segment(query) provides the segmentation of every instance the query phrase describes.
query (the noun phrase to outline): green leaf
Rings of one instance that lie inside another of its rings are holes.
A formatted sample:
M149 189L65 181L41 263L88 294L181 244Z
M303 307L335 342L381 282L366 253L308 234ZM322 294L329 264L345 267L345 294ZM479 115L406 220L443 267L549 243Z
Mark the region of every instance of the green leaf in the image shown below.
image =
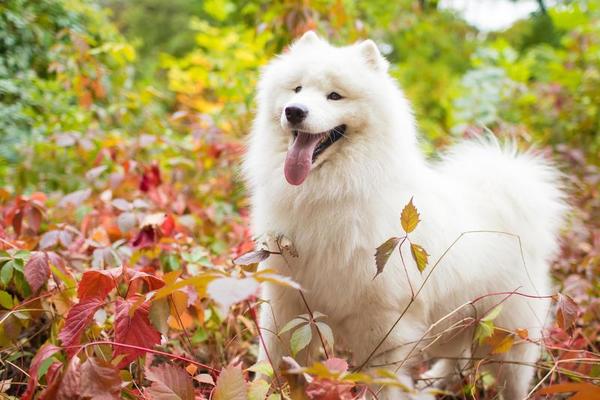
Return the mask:
M420 272L423 272L426 267L428 263L428 259L429 255L424 248L417 244L411 243L410 250L411 248L411 254L414 260L415 261Z
M332 347L334 346L334 336L331 328L324 322L320 321L315 323L317 324L316 325L327 344Z
M248 400L264 400L266 397L269 390L270 386L265 380L260 379L252 382L249 387L248 396Z
M0 306L1 306L6 309L12 309L13 305L13 300L11 295L5 291L0 290Z
M246 383L243 377L241 367L229 366L222 370L218 378L213 394L213 400L248 400Z
M253 365L246 369L250 371L270 377L272 377L274 373L273 369L270 363L266 361L256 363Z
M169 327L167 322L170 314L170 310L169 303L167 298L163 298L154 301L151 303L149 313L149 319L152 324L161 334L166 335L168 332Z
M489 312L480 320L484 321L492 321L498 316L502 309L502 304L500 304L495 307Z
M478 340L479 344L483 344L486 338L488 338L492 336L494 329L494 325L492 321L487 321L481 320L477 326L474 336L474 340Z
M298 352L302 350L307 347L310 342L312 338L312 328L310 324L307 324L294 331L291 337L290 342L291 351L293 356L296 356Z
M14 264L14 260L9 260L11 261L6 262L2 268L0 272L0 281L4 287L7 287L11 280L13 276Z
M420 221L419 218L419 214L417 210L413 204L413 198L409 202L404 208L401 213L401 223L402 227L406 233L412 232L416 227Z
M376 277L382 272L392 253L397 246L401 239L402 238L396 237L392 237L386 241L376 249L375 258L377 271L375 277Z
M308 320L300 317L297 317L288 322L280 331L279 334L282 334L293 329L299 325L303 323L308 323Z

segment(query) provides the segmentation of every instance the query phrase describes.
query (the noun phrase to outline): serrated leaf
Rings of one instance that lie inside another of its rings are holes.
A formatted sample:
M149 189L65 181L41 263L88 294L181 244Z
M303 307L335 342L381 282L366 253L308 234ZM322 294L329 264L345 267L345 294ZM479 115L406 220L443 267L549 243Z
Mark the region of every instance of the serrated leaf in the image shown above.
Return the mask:
M7 287L13 276L14 270L14 266L16 262L15 260L10 260L3 265L1 270L0 271L0 284L1 282L4 287Z
M376 264L377 271L375 277L383 272L384 268L388 261L392 253L397 246L401 239L402 238L396 237L392 237L379 246L376 250L375 256Z
M167 364L163 364L156 367L151 368L146 371L146 378L152 382L151 387L146 390L153 400L194 400L194 390L192 377L184 370L173 365Z
M218 378L213 394L213 400L248 400L247 389L247 385L243 377L242 371L239 366L228 366L222 370Z
M320 321L315 323L317 324L316 325L327 344L332 347L334 346L334 336L331 328L324 322Z
M81 383L82 395L94 399L120 399L121 380L118 369L111 364L107 362L90 357L81 365Z
M429 255L424 248L417 244L411 243L410 250L411 248L411 254L420 272L423 272L427 266L428 260Z
M419 218L419 214L417 210L413 204L413 198L409 202L403 209L401 213L401 223L402 227L406 233L412 232L416 227L420 221Z
M50 268L47 254L44 252L39 252L37 251L32 253L30 258L25 265L25 277L33 293L36 293L48 280L50 276Z
M266 397L269 390L270 386L265 380L260 379L252 382L249 387L248 396L248 400L264 400Z
M512 347L514 343L514 336L507 332L497 329L495 329L492 335L484 340L484 343L491 347L491 354L500 354L508 352Z
M116 285L117 279L121 273L121 268L114 268L116 269L102 270L89 270L84 272L77 289L79 300L83 300L94 297L104 299Z
M480 320L484 321L493 321L500 313L502 309L502 304L500 304L495 307L489 312Z
M8 292L0 290L0 306L6 309L11 309L13 306L13 301L12 297Z
M249 252L237 258L233 262L237 265L242 265L244 266L253 264L258 263L263 261L269 257L271 253L267 250L261 249L262 250L257 250Z
M93 321L93 317L97 310L104 305L104 300L102 299L94 297L82 300L71 308L68 313L65 323L59 334L59 338L65 347L78 345L82 334L91 323ZM77 351L77 348L66 348L67 352L71 355Z
M266 361L261 361L263 362L258 362L246 369L249 371L251 371L268 377L272 377L274 372L272 367L270 363Z
M130 310L137 301L139 296L133 296L127 299L118 298L116 304L115 329L115 342L132 345L145 348L151 348L156 344L160 343L161 335L151 324L148 318L149 311L149 307L147 303L142 303L130 317ZM124 353L126 356L120 365L125 365L134 360L137 356L145 354L144 350L140 350L119 346L115 346L114 355L117 356Z
M32 398L36 388L37 388L38 376L38 371L44 361L48 359L61 350L60 348L52 344L46 343L41 347L33 358L30 365L29 373L30 379L28 380L27 387L25 391L20 398L22 400L29 400Z
M478 324L475 331L474 336L474 340L478 340L479 344L483 344L485 339L489 337L493 334L494 330L494 325L492 321L485 321L481 320Z
M163 298L154 301L151 303L149 313L149 319L152 324L161 334L166 335L168 332L168 320L170 313L170 308L169 303L167 298Z
M290 339L290 345L293 356L296 356L298 352L299 352L308 346L312 339L312 328L310 324L307 324L294 331Z
M575 325L576 320L578 315L578 306L572 298L568 296L558 292L557 299L557 311L556 320L559 327L564 330L568 330Z
M304 323L308 323L308 320L300 317L298 317L291 320L287 323L284 326L280 331L279 334L282 334L295 328L300 325Z

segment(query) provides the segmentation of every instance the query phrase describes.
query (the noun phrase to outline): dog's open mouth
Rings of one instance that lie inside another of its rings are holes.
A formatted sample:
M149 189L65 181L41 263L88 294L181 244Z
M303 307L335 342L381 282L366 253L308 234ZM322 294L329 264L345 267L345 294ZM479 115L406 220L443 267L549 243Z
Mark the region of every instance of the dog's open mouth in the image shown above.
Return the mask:
M296 130L292 132L294 139L293 143L288 151L284 167L284 171L286 179L291 185L299 185L304 182L310 171L312 163L329 147L338 140L343 137L346 129L346 125L340 125L328 131L320 133L311 133Z

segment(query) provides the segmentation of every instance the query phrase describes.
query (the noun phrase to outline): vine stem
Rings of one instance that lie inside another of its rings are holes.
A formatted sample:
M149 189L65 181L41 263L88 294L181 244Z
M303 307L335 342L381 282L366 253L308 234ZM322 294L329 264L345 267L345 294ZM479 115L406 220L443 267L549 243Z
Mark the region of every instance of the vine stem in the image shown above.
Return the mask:
M412 305L414 303L433 273L437 268L441 262L455 245L466 235L480 233L491 233L500 234L516 238L518 241L520 249L520 253L525 271L532 286L537 294L537 289L533 283L526 265L521 243L520 236L508 232L488 230L474 230L460 233L457 237L435 262L421 284L416 292L411 297L409 301L393 324L364 361L354 370L357 372L363 369L373 357L390 335Z
M277 370L269 353L261 331L261 329L258 323L256 313L249 301L246 301L247 306L248 306L251 317L257 329L258 335L259 335L259 339L265 351L266 356L272 368L274 377L278 388L282 394L283 387L281 383L278 375Z
M155 354L167 357L173 359L177 359L189 363L193 364L213 372L219 372L219 370L210 366L188 358L181 356L165 352L144 347L121 343L106 340L104 341L95 341L83 344L82 345L64 346L60 347L63 349L78 349L78 352L85 349L90 346L99 345L110 345L114 346L127 348Z
M311 322L316 330L325 354L326 358L329 359L329 355L325 341L319 328L314 321L314 316L312 310L309 305L304 294L301 289L297 289L298 292L307 310L310 317ZM278 240L275 241L278 247L279 252L273 252L270 254L278 254L282 257L288 268L288 269L292 270L292 269L288 261ZM333 352L333 346L332 349Z

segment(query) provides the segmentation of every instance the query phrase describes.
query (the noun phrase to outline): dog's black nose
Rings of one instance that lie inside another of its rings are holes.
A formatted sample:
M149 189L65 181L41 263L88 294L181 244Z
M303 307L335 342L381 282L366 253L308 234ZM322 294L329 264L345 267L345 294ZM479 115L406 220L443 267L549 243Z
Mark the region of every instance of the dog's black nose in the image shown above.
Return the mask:
M302 122L306 117L308 113L308 109L304 105L300 104L293 104L285 107L285 114L288 121L292 124L298 124Z

